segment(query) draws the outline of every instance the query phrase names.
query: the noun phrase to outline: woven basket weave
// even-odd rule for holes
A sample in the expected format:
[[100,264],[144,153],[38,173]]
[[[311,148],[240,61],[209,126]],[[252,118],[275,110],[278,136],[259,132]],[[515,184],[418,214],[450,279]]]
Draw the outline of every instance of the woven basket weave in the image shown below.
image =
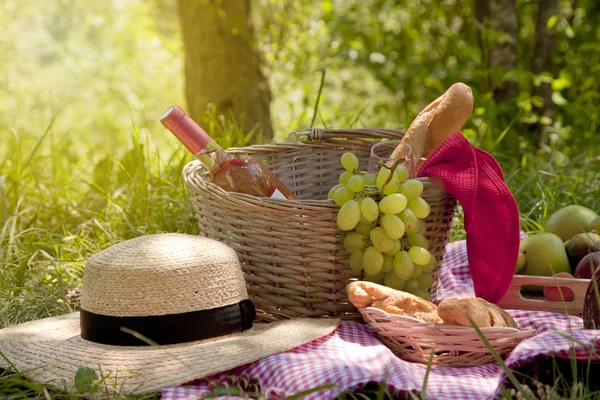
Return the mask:
[[[360,319],[360,314],[348,300],[344,287],[351,281],[360,277],[348,267],[349,253],[342,247],[345,233],[336,228],[336,218],[339,207],[326,197],[329,191],[336,183],[342,170],[340,158],[345,151],[352,151],[359,157],[361,170],[365,170],[368,164],[370,148],[377,140],[386,139],[399,140],[405,132],[391,129],[349,129],[335,130],[313,129],[307,132],[290,134],[295,141],[228,149],[228,153],[249,155],[263,161],[298,197],[296,201],[260,198],[244,194],[227,192],[208,180],[205,170],[197,160],[187,164],[183,172],[184,181],[192,195],[200,234],[225,242],[238,252],[246,280],[249,296],[257,308],[259,318],[269,320],[296,317],[339,317],[347,319]],[[456,201],[427,178],[420,178],[424,185],[423,198],[431,205],[432,211],[425,221],[427,228],[425,235],[430,242],[430,252],[441,262]]]
[[[394,354],[408,361],[428,364],[431,359],[433,365],[462,367],[480,365],[496,361],[489,349],[481,339],[474,328],[469,327],[425,322],[411,317],[390,314],[378,308],[367,307],[360,310],[365,321],[376,331],[383,343],[391,349]],[[503,327],[479,328],[496,353],[502,357],[507,355],[522,341],[531,337],[536,334],[536,329],[521,330]],[[436,349],[432,358],[432,349]]]

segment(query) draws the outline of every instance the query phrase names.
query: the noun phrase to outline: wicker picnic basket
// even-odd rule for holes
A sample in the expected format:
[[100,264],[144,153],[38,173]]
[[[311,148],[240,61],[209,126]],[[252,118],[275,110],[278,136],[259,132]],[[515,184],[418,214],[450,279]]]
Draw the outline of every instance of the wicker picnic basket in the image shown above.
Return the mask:
[[[471,327],[426,322],[407,316],[390,314],[378,308],[368,307],[360,309],[364,319],[375,331],[383,342],[399,357],[412,362],[427,364],[431,361],[432,365],[462,367],[480,365],[496,361],[490,350],[482,340],[475,329]],[[491,348],[502,358],[507,355],[522,341],[531,337],[537,333],[535,329],[518,330],[514,328],[500,327],[480,328],[481,333],[487,340]]]
[[[250,155],[264,162],[298,197],[296,201],[259,198],[244,194],[227,192],[208,180],[204,169],[199,162],[193,161],[185,166],[183,173],[185,183],[191,193],[199,228],[199,234],[225,242],[237,251],[246,280],[249,295],[257,309],[258,318],[266,321],[296,317],[340,317],[346,319],[360,319],[361,315],[348,300],[345,288],[350,281],[361,278],[347,266],[349,254],[342,246],[345,233],[336,228],[337,207],[326,195],[336,183],[342,170],[340,158],[345,151],[352,151],[359,157],[361,170],[366,169],[371,147],[376,141],[388,139],[397,140],[403,136],[403,131],[387,129],[312,129],[306,132],[292,133],[288,142],[227,149],[229,153]],[[425,221],[427,228],[425,235],[430,243],[430,250],[440,264],[442,259],[456,201],[427,178],[420,178],[424,185],[423,198],[431,205],[432,211]]]

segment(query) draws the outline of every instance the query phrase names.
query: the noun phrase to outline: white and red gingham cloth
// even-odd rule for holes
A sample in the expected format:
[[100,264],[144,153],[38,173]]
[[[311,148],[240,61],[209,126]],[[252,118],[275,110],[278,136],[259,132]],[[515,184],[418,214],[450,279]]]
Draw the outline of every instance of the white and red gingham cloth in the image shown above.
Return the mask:
[[[305,399],[331,399],[342,393],[359,388],[370,382],[385,382],[389,391],[396,395],[408,392],[422,392],[427,365],[408,362],[397,357],[382,343],[368,326],[353,321],[343,321],[337,329],[329,335],[284,353],[271,356],[260,361],[209,377],[213,380],[220,381],[231,375],[245,375],[258,378],[266,399],[288,396],[323,385],[331,384],[335,386],[301,397]],[[521,328],[533,328],[537,330],[536,336],[521,342],[504,361],[509,368],[519,368],[542,355],[569,358],[574,354],[580,360],[600,360],[600,331],[582,330],[582,318],[555,313],[509,310],[510,314]],[[499,392],[498,387],[507,378],[498,364],[491,363],[481,366],[464,368],[435,366],[431,369],[426,386],[426,399],[493,399]],[[440,287],[437,293],[438,299],[461,296],[473,296],[474,292],[469,273],[465,240],[448,244],[440,274]],[[209,393],[207,380],[199,380],[186,385],[164,389],[162,393],[162,400],[196,400]]]

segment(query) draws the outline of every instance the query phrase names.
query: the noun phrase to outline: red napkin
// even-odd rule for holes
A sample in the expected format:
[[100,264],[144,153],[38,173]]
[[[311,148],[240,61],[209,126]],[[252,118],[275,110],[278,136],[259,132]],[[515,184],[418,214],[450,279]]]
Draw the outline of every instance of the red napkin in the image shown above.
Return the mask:
[[425,161],[418,173],[419,178],[425,176],[443,183],[444,190],[459,201],[464,211],[464,224],[467,235],[466,240],[468,259],[476,296],[497,304],[505,295],[513,276],[518,254],[520,238],[520,223],[518,207],[514,198],[505,183],[501,168],[495,159],[488,153],[472,146],[460,132],[455,132]]

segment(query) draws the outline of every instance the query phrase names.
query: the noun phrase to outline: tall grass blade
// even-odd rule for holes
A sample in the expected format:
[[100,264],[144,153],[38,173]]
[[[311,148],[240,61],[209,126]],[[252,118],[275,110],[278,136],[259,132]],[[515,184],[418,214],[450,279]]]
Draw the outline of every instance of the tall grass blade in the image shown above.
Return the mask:
[[506,374],[509,379],[514,386],[527,400],[532,400],[528,393],[524,390],[522,386],[517,379],[514,374],[506,365],[499,354],[493,348],[488,340],[477,325],[474,322],[469,315],[465,314],[466,317],[482,341],[491,353],[495,360]]
[[53,115],[50,121],[46,127],[44,132],[42,136],[40,137],[36,143],[36,144],[23,165],[26,167],[30,165],[31,161],[36,155],[42,143],[49,133],[57,118],[61,111],[62,110],[59,110]]
[[309,389],[284,398],[286,400],[296,400],[300,399],[309,394],[318,392],[327,389],[332,388],[336,386],[335,384],[323,384],[325,385],[318,386],[314,388]]
[[315,104],[313,111],[313,116],[311,121],[310,128],[313,128],[318,112],[318,109],[325,81],[326,69],[323,69],[320,83]]

